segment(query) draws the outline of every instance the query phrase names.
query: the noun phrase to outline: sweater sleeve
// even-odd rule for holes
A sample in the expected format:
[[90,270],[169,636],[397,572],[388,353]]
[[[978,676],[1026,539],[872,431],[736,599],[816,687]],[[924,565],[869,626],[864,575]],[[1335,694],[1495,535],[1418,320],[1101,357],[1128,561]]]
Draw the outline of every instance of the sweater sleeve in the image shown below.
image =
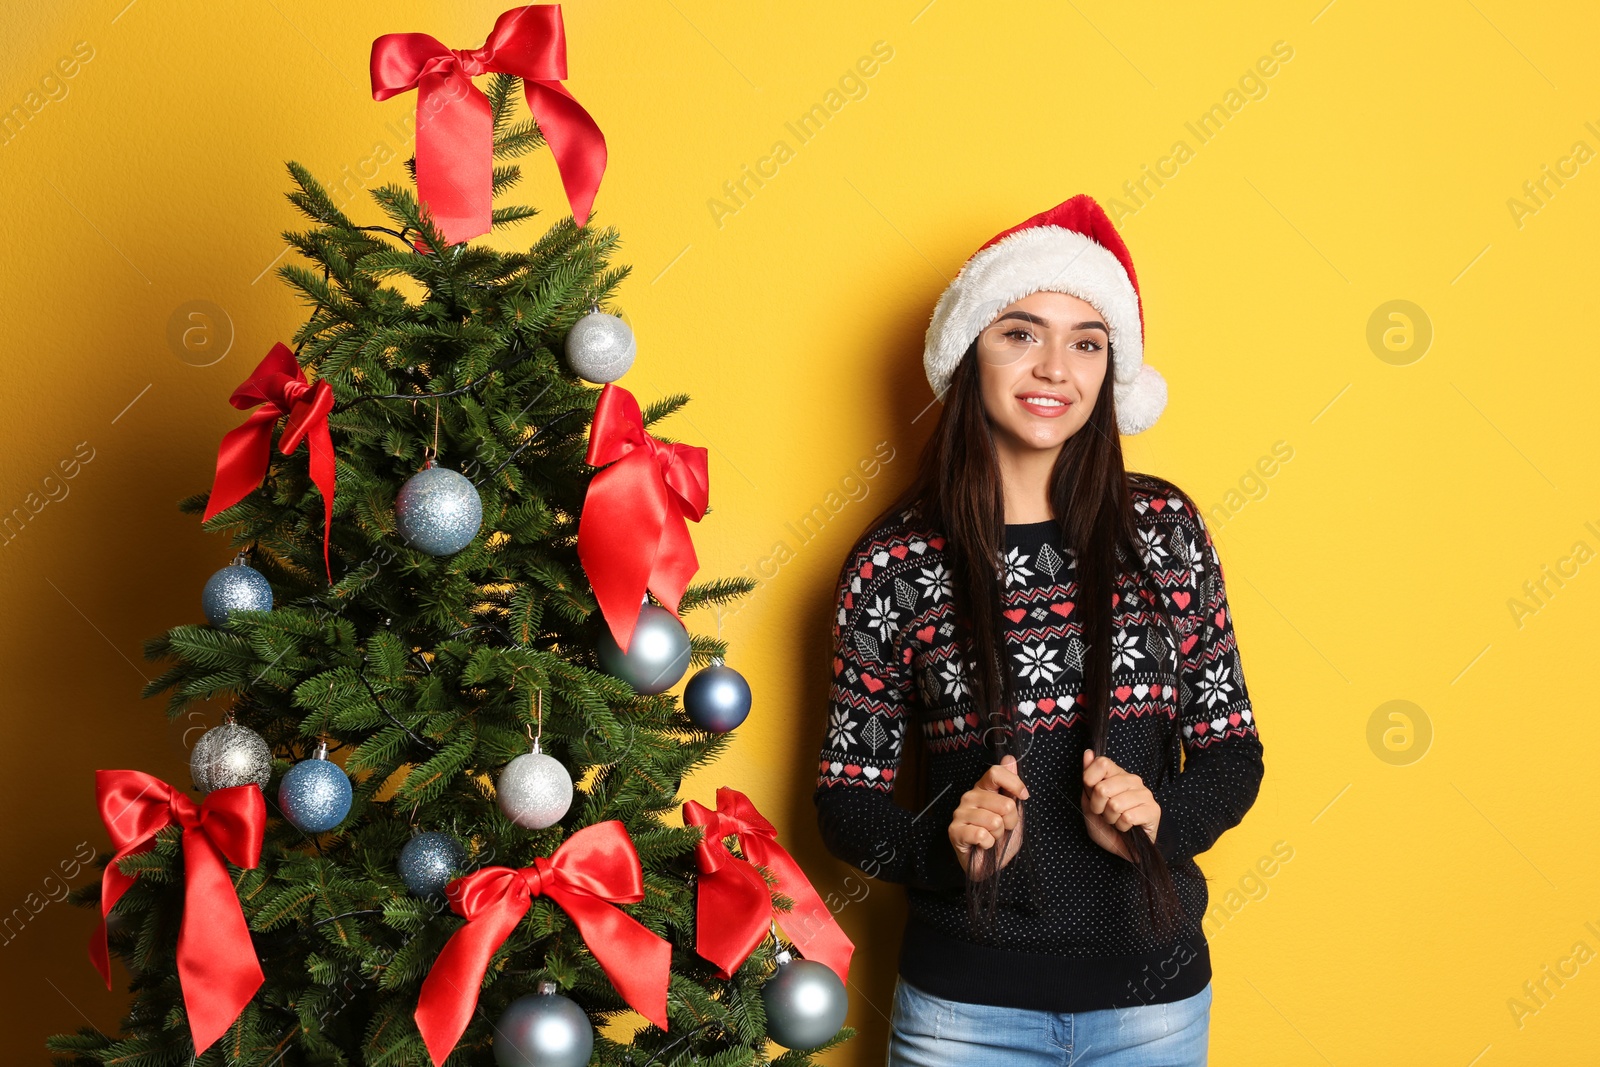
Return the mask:
[[1152,792],[1162,811],[1155,844],[1170,864],[1185,861],[1210,848],[1223,833],[1240,822],[1256,798],[1264,772],[1263,751],[1243,673],[1218,554],[1202,517],[1192,506],[1184,511],[1182,550],[1190,562],[1188,617],[1180,616],[1181,653],[1179,711],[1184,759],[1182,772]]
[[832,854],[880,880],[931,890],[960,888],[966,880],[947,835],[947,824],[931,806],[917,814],[892,801],[910,716],[907,700],[913,699],[912,649],[903,639],[916,604],[916,595],[904,581],[889,581],[869,539],[846,560],[836,587],[828,718],[814,797],[822,840]]

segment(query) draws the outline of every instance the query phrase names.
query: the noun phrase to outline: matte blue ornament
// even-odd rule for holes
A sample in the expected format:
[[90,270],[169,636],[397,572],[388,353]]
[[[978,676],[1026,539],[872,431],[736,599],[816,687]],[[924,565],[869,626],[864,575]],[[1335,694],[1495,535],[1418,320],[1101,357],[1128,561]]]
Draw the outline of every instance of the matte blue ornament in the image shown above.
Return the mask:
[[412,837],[401,850],[398,862],[399,873],[408,890],[417,897],[430,897],[442,895],[448,885],[459,873],[467,858],[465,848],[453,835],[440,832],[424,832]]
[[244,563],[242,552],[231,564],[217,571],[209,578],[202,591],[202,605],[204,613],[212,626],[219,629],[227,628],[230,612],[243,610],[258,611],[272,611],[274,601],[271,586],[262,574]]
[[626,652],[622,651],[612,636],[609,627],[603,628],[597,647],[598,662],[603,672],[627,681],[640,695],[664,692],[679,680],[689,665],[690,655],[689,635],[677,616],[664,608],[650,604],[646,597]]
[[594,1034],[593,1026],[584,1010],[572,1000],[556,992],[556,983],[546,980],[539,982],[539,993],[522,996],[511,1002],[495,1023],[493,1044],[494,1058],[498,1067],[583,1067],[588,1064],[593,1050]]
[[483,514],[481,500],[473,483],[459,472],[438,466],[430,458],[421,471],[407,481],[396,500],[395,509],[399,531],[408,543],[433,557],[454,555],[471,543],[481,527]]
[[281,781],[278,796],[279,806],[285,818],[298,829],[310,833],[321,833],[337,827],[350,812],[353,791],[350,780],[339,766],[326,759],[326,743],[320,745],[315,758],[303,761],[290,768]]
[[848,1010],[848,997],[844,985],[832,969],[818,962],[795,958],[787,950],[777,953],[778,970],[763,984],[761,991],[768,1021],[768,1036],[785,1048],[805,1050],[815,1048],[835,1036],[844,1024]]
[[748,682],[738,671],[726,666],[720,657],[713,657],[710,664],[694,674],[686,685],[683,696],[684,707],[691,720],[702,729],[718,733],[724,733],[740,725],[748,715],[752,704],[752,693]]

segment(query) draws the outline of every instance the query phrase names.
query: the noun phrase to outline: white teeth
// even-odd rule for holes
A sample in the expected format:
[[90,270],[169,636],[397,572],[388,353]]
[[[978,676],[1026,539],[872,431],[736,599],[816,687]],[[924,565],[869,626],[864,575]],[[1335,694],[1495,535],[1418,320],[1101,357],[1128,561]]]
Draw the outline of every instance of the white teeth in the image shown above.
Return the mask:
[[1025,397],[1024,400],[1029,403],[1045,406],[1065,406],[1062,401],[1041,397]]

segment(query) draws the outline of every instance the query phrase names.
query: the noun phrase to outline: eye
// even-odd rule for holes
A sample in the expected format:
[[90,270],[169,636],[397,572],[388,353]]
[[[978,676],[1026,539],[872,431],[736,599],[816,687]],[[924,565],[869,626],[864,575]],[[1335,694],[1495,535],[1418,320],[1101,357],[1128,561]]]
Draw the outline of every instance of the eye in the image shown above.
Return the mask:
[[1099,341],[1091,337],[1086,337],[1075,343],[1075,345],[1088,345],[1083,351],[1090,352],[1097,352],[1103,347]]
[[1018,327],[1006,331],[1004,336],[1008,339],[1020,342],[1033,342],[1035,339],[1032,333],[1024,328]]

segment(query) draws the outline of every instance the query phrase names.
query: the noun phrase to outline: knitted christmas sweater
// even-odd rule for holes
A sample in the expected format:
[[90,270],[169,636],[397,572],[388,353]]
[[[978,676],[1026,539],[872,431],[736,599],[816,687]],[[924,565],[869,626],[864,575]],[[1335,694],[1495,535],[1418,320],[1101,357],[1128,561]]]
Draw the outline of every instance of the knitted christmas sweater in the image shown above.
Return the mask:
[[[838,576],[829,714],[814,797],[828,850],[874,878],[907,886],[909,908],[898,972],[912,985],[946,999],[1066,1013],[1174,1001],[1201,992],[1212,973],[1200,921],[1208,905],[1207,883],[1195,860],[1250,809],[1263,775],[1263,751],[1244,680],[1218,556],[1198,509],[1174,484],[1148,475],[1129,474],[1141,546],[1178,634],[1178,648],[1121,575],[1113,613],[1111,718],[1104,755],[1144,779],[1162,809],[1155,844],[1167,860],[1186,918],[1176,939],[1158,941],[1145,917],[1136,866],[1091,841],[1079,803],[1088,730],[1081,691],[1086,650],[1076,604],[1075,562],[1054,521],[1007,525],[1003,589],[1004,647],[1016,688],[1016,742],[1021,776],[1028,787],[1022,852],[1000,872],[998,923],[987,937],[970,932],[963,894],[965,879],[947,835],[954,810],[990,764],[959,648],[943,534],[904,510],[861,536]],[[926,766],[928,802],[916,812],[892,799],[908,727],[915,722]],[[1161,777],[1158,759],[1166,746],[1169,770]]]

